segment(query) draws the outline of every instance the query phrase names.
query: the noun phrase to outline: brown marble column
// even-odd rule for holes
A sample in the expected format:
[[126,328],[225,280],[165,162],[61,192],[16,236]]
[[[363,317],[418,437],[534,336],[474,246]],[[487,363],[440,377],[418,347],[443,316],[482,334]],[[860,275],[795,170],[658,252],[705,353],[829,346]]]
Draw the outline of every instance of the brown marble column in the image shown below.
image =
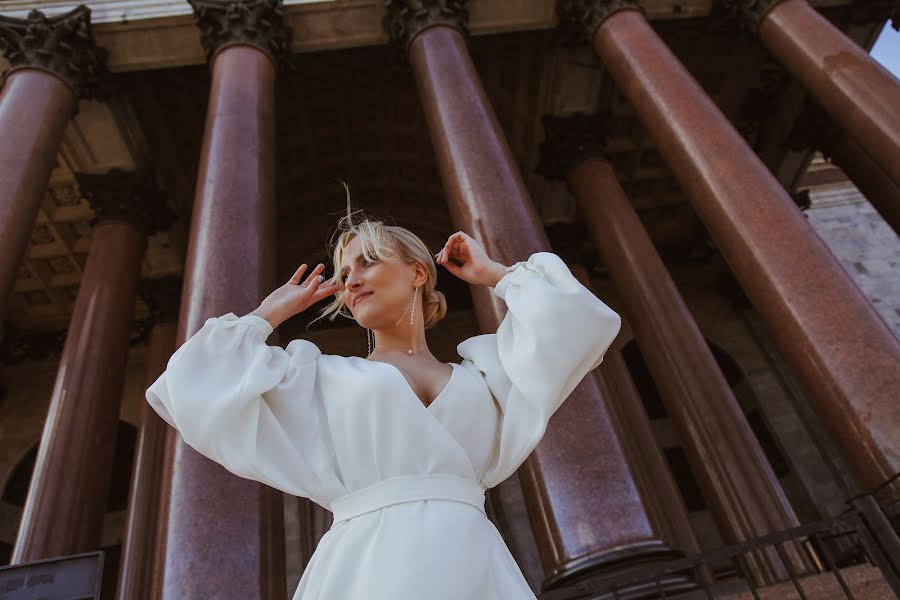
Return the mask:
[[[152,590],[158,566],[155,562],[161,491],[161,473],[165,452],[167,425],[146,402],[142,402],[140,410],[141,422],[137,441],[119,571],[118,590],[116,596],[119,600],[143,600],[154,597]],[[149,387],[165,369],[168,361],[175,348],[179,296],[182,282],[180,278],[171,277],[149,282],[145,295],[153,313],[154,321],[148,343],[145,374],[145,387]]]
[[51,18],[33,10],[25,20],[0,16],[0,48],[12,67],[0,92],[0,319],[26,249],[59,149],[66,126],[77,110],[78,98],[98,98],[102,96],[97,77],[103,70],[105,51],[94,45],[90,27],[90,9],[81,6],[66,14]]
[[872,489],[900,470],[900,449],[893,441],[900,426],[900,403],[895,402],[900,383],[900,343],[820,239],[781,186],[692,77],[657,36],[635,4],[626,0],[613,3],[620,8],[611,12],[606,2],[565,0],[558,5],[563,25],[573,25],[588,36],[612,77],[630,101],[718,247],[768,327],[769,332],[844,453],[863,488]]
[[741,16],[747,25],[755,31],[763,44],[826,110],[842,129],[850,134],[896,183],[900,185],[900,81],[821,15],[805,0],[765,0],[749,3],[739,0],[722,0]]
[[[540,171],[546,175],[567,181],[596,250],[601,254],[660,394],[683,442],[687,457],[726,542],[735,543],[797,526],[798,521],[778,481],[703,336],[608,163],[602,156],[603,141],[595,134],[598,120],[584,117],[546,118],[544,122],[547,131]],[[771,583],[789,578],[775,550],[751,556],[747,567],[759,584]],[[801,569],[805,564],[795,550],[795,562]]]
[[19,563],[99,549],[108,490],[111,476],[125,366],[133,319],[137,285],[147,234],[159,220],[156,199],[152,189],[143,186],[141,177],[119,171],[113,171],[106,175],[78,176],[79,186],[93,204],[97,223],[75,304],[40,445],[34,472],[11,562]]
[[[672,546],[680,549],[689,555],[699,553],[699,546],[690,524],[686,509],[675,482],[653,434],[651,425],[640,396],[619,348],[611,348],[606,355],[602,364],[594,373],[608,407],[628,461],[651,520],[664,539]],[[582,284],[593,291],[589,275],[582,265],[572,267],[573,273]]]
[[[533,252],[549,249],[549,243],[471,60],[464,37],[466,12],[456,3],[452,9],[437,1],[418,3],[424,10],[413,10],[407,2],[390,1],[386,22],[396,43],[407,52],[419,90],[454,226],[477,238],[492,258],[508,264],[526,258]],[[542,441],[518,472],[545,573],[543,589],[555,588],[575,578],[599,576],[636,562],[669,557],[673,552],[652,525],[595,378],[587,376],[553,417]],[[484,285],[471,289],[481,330],[494,331],[504,315],[505,305]]]
[[[276,68],[286,59],[290,32],[283,24],[280,4],[262,0],[235,2],[191,0],[211,66],[212,78],[191,226],[177,339],[180,345],[201,327],[207,318],[231,312],[242,314],[252,311],[275,284],[275,92]],[[186,445],[179,436],[172,436],[170,454],[164,468],[164,566],[161,585],[163,598],[285,598],[284,538],[281,493],[261,484],[235,476]]]

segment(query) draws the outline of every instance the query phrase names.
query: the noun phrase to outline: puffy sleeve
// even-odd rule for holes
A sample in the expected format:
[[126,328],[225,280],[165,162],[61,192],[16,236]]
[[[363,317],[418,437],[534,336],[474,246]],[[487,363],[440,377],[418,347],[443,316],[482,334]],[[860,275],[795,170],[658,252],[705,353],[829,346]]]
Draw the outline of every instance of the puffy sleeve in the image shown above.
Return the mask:
[[499,408],[500,416],[492,457],[480,481],[487,487],[493,487],[512,475],[524,461],[544,435],[549,419],[587,373],[599,366],[607,349],[620,330],[621,318],[577,280],[563,261],[553,253],[539,252],[507,268],[506,273],[493,289],[496,295],[505,300],[508,310],[496,332],[472,337],[459,344],[457,349],[464,362],[471,361],[483,376]]
[[231,313],[220,317],[208,319],[202,328],[174,352],[161,376],[146,391],[146,399],[161,418],[178,430],[187,444],[236,475],[261,482],[288,493],[317,500],[328,494],[325,489],[332,475],[334,457],[321,390],[317,382],[317,365],[321,352],[316,345],[306,340],[294,340],[285,348],[267,345],[265,341],[273,329],[268,321],[255,315],[237,316]]

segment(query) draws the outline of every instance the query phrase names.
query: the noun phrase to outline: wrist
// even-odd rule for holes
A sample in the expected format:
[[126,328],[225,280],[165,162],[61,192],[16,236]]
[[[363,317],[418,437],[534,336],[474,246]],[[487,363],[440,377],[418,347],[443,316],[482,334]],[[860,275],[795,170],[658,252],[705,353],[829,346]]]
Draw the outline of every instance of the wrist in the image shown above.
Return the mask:
[[282,320],[272,313],[272,311],[268,310],[261,305],[261,306],[256,309],[248,314],[260,317],[268,321],[274,330],[281,324]]
[[491,287],[495,287],[499,281],[507,274],[507,266],[493,260],[486,270],[485,279],[485,285]]

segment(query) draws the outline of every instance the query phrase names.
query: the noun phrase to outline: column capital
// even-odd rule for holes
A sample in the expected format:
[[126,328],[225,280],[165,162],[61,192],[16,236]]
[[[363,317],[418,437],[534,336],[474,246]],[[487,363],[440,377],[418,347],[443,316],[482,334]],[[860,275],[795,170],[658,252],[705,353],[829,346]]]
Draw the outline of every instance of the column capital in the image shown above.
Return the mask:
[[162,192],[154,177],[147,171],[128,172],[115,168],[104,174],[75,174],[80,190],[89,201],[95,213],[92,225],[109,221],[125,221],[144,231],[147,236],[167,228],[171,225],[175,217],[164,201]]
[[766,16],[781,0],[720,0],[726,9],[739,18],[743,26],[744,26],[755,33]]
[[49,18],[39,10],[32,10],[24,20],[0,15],[0,51],[7,59],[12,67],[11,71],[23,68],[33,68],[51,72],[69,85],[78,98],[101,100],[108,98],[106,61],[107,51],[95,44],[90,24],[90,9],[82,4],[69,12]]
[[436,25],[443,25],[455,28],[464,35],[468,35],[468,11],[466,7],[467,0],[384,0],[387,13],[383,19],[383,26],[391,38],[391,42],[405,52],[413,38],[424,29]]
[[282,0],[188,0],[194,12],[195,22],[201,34],[201,40],[210,63],[218,51],[230,45],[251,45],[266,53],[280,70],[293,67],[290,60],[292,29],[285,24]]
[[607,142],[607,133],[606,119],[596,115],[574,114],[576,115],[562,117],[549,115],[542,116],[545,137],[539,148],[540,157],[535,172],[547,178],[565,180],[569,170],[581,163],[593,158],[605,158],[605,149]]
[[591,42],[596,31],[606,19],[618,12],[624,10],[636,10],[644,13],[644,9],[638,0],[557,0],[556,7],[556,12],[559,19],[559,27],[564,39],[571,43]]

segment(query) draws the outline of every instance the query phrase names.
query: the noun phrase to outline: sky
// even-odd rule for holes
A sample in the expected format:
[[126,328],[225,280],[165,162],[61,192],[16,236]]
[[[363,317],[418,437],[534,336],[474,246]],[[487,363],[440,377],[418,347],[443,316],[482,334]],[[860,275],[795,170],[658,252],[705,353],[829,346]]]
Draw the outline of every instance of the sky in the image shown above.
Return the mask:
[[871,50],[870,55],[900,79],[900,32],[894,30],[888,22]]

